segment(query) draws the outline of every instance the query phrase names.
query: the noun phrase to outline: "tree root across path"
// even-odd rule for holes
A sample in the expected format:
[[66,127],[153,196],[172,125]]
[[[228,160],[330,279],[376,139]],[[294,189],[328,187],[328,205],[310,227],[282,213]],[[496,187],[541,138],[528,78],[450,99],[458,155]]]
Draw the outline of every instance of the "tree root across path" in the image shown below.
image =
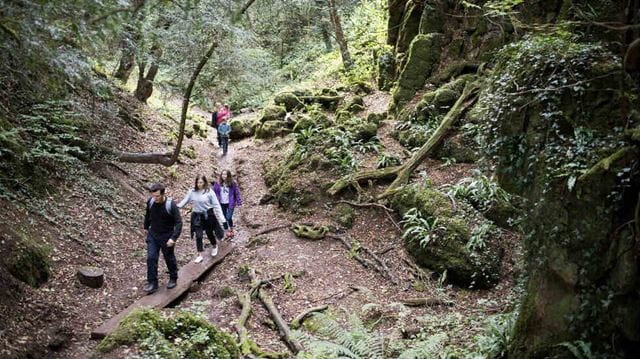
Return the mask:
[[474,82],[466,85],[461,95],[445,116],[438,127],[423,146],[408,160],[400,166],[358,172],[344,177],[335,182],[327,191],[329,195],[334,196],[349,186],[353,186],[357,188],[359,182],[374,179],[378,179],[395,178],[383,193],[377,196],[378,200],[391,196],[403,185],[407,183],[414,170],[434,151],[456,121],[475,101],[480,88],[478,84]]
[[258,280],[254,269],[249,269],[249,278],[250,276],[252,287],[257,287],[257,296],[261,301],[270,314],[277,327],[282,339],[283,339],[293,353],[296,354],[301,351],[303,351],[303,347],[297,340],[293,338],[291,330],[286,322],[283,318],[270,297],[262,287],[262,281]]

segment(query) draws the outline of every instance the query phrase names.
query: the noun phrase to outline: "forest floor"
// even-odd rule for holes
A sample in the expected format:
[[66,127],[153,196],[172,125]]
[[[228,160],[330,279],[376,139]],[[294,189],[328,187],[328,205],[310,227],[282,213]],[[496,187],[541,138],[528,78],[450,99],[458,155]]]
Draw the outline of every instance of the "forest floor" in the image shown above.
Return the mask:
[[[398,284],[394,285],[379,274],[360,265],[337,240],[325,239],[313,241],[297,238],[287,227],[263,235],[256,241],[257,233],[273,227],[299,222],[335,224],[331,203],[312,203],[309,211],[294,213],[285,211],[273,204],[260,205],[260,200],[268,191],[263,179],[263,162],[273,158],[290,139],[282,138],[266,141],[247,139],[231,143],[228,155],[223,158],[216,143],[214,131],[210,130],[206,138],[186,139],[185,146],[194,146],[195,159],[181,157],[182,163],[169,168],[136,164],[96,165],[93,174],[43,203],[47,214],[40,217],[5,200],[0,200],[0,206],[16,209],[0,214],[0,220],[10,228],[40,228],[33,234],[49,238],[54,245],[52,278],[38,290],[16,283],[1,283],[2,292],[14,293],[0,302],[0,317],[6,325],[0,332],[0,341],[7,354],[26,347],[35,341],[45,341],[53,352],[48,357],[69,358],[85,358],[91,356],[97,343],[88,337],[92,330],[142,296],[146,273],[145,246],[142,222],[146,194],[143,185],[156,181],[166,182],[169,196],[179,201],[192,185],[196,174],[204,174],[211,180],[223,169],[230,169],[239,182],[244,202],[234,214],[236,233],[233,252],[207,275],[175,306],[199,311],[224,330],[233,332],[233,324],[240,312],[236,297],[230,293],[247,291],[249,283],[239,276],[239,269],[246,265],[256,269],[260,278],[269,278],[288,273],[305,272],[286,287],[281,280],[266,289],[286,321],[310,307],[327,303],[342,322],[347,319],[347,313],[357,313],[364,319],[377,319],[376,329],[394,338],[423,327],[428,334],[446,332],[449,343],[468,346],[484,327],[486,317],[492,314],[511,311],[517,293],[514,286],[520,249],[516,235],[511,236],[505,256],[501,283],[491,290],[468,290],[440,283],[435,278],[417,276],[405,251],[401,234],[389,217],[380,208],[358,208],[353,227],[344,234],[381,255]],[[144,134],[127,129],[120,133],[122,148],[150,151],[165,147],[166,132],[176,124],[154,111],[148,111],[149,128]],[[264,308],[254,299],[253,313],[247,325],[251,337],[265,349],[287,352]],[[472,166],[465,164],[442,165],[429,159],[417,172],[427,173],[436,185],[453,183],[472,172]],[[105,269],[106,281],[101,289],[92,289],[80,285],[75,278],[75,271],[79,265],[95,265]],[[189,211],[185,209],[183,213],[184,228],[176,249],[179,266],[195,258],[195,244],[189,238]],[[452,306],[408,307],[397,304],[405,298],[436,298],[451,302]],[[400,155],[404,150],[389,135],[393,124],[385,121],[378,134],[387,150]],[[370,112],[384,112],[388,95],[377,92],[364,98]],[[120,348],[108,356],[114,358],[133,354],[136,349]],[[159,259],[160,285],[165,285],[167,278],[164,262]],[[375,314],[362,310],[366,304],[377,309]],[[196,109],[195,114],[206,118],[207,114]]]

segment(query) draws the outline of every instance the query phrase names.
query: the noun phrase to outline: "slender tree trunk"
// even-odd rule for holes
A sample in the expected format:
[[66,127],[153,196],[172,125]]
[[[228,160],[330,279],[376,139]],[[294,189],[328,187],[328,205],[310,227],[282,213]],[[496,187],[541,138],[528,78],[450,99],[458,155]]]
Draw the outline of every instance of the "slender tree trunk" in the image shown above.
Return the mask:
[[166,166],[171,166],[176,162],[180,153],[183,141],[187,115],[190,98],[193,88],[200,73],[212,55],[217,46],[217,42],[213,41],[208,50],[203,56],[194,71],[184,94],[179,131],[176,147],[172,153],[133,153],[114,151],[109,150],[119,161],[124,162],[155,164],[162,164]]
[[330,18],[333,25],[335,34],[336,40],[339,46],[341,54],[344,67],[348,70],[353,67],[353,63],[349,52],[348,47],[341,25],[341,21],[337,12],[335,4],[335,0],[328,0]]

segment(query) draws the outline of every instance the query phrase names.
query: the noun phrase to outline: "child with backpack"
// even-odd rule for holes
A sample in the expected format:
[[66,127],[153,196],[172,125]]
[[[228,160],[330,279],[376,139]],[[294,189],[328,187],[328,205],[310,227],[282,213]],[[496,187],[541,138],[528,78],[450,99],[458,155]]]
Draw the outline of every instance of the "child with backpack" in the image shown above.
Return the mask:
[[218,129],[218,136],[222,150],[222,154],[223,156],[227,154],[228,149],[229,137],[230,134],[232,129],[230,125],[228,124],[226,119],[223,119],[221,123],[219,124]]

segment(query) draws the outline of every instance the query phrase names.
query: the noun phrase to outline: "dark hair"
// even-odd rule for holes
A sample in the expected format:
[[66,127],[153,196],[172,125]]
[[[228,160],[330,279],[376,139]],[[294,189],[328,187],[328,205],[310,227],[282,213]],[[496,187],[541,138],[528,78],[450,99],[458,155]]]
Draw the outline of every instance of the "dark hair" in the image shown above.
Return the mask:
[[208,189],[208,185],[209,183],[205,175],[198,175],[195,177],[194,184],[194,191],[198,191],[198,179],[202,179],[203,180],[205,185],[204,188],[206,192]]
[[[235,185],[231,171],[227,170],[223,170],[220,173],[220,183],[221,185],[225,183],[225,180],[228,186],[232,186]],[[223,174],[226,171],[227,173],[227,177],[225,178],[227,179],[223,178]]]
[[160,191],[160,194],[164,194],[165,190],[165,186],[161,183],[155,183],[149,188],[149,192],[152,193],[158,191]]

